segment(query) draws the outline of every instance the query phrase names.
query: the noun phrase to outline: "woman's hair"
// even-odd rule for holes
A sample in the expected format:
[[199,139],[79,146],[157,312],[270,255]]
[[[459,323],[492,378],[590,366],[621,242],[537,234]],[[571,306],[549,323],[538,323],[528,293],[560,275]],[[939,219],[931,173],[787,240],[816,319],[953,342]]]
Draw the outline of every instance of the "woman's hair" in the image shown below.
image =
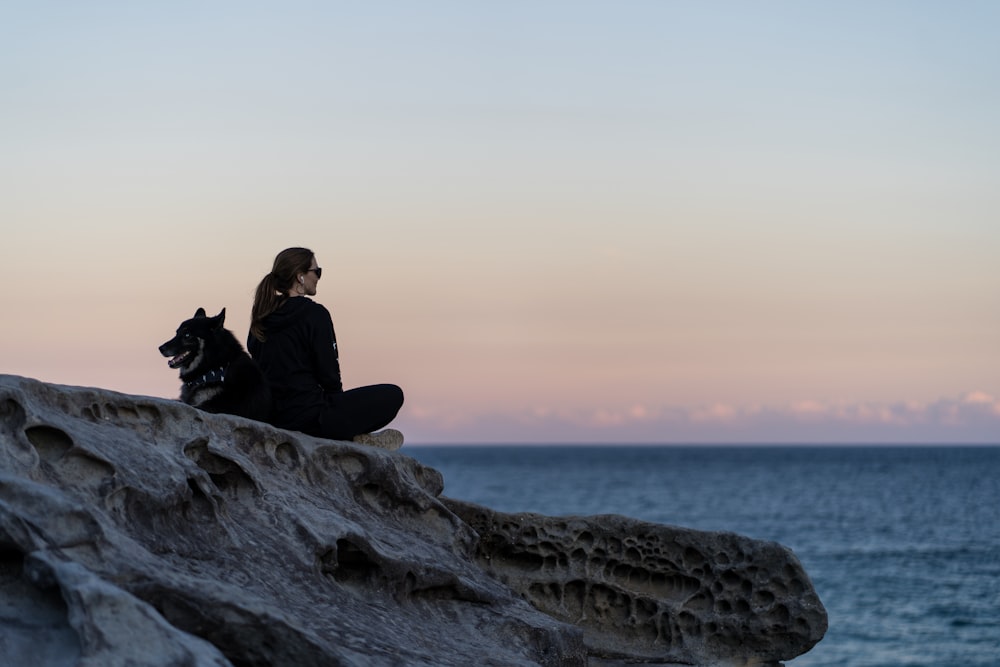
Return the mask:
[[289,292],[294,284],[298,274],[307,272],[313,262],[314,254],[310,249],[294,247],[281,251],[275,258],[271,272],[264,277],[256,288],[251,315],[251,334],[261,342],[267,340],[262,320],[278,309],[287,298]]

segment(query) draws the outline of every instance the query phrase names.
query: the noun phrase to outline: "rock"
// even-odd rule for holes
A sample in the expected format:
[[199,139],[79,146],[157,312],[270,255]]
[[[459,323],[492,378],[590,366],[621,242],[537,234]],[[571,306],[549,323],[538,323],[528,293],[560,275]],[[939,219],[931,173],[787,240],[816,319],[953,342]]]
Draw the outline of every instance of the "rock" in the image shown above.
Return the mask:
[[579,630],[539,612],[480,569],[472,557],[475,533],[440,502],[441,475],[405,456],[355,444],[315,439],[237,417],[207,414],[176,401],[128,396],[100,390],[62,387],[6,376],[0,378],[0,579],[1,665],[297,665],[584,665],[586,660]]
[[827,615],[798,559],[785,546],[728,533],[700,531],[648,523],[616,515],[584,517],[549,517],[532,514],[504,514],[469,503],[446,499],[445,504],[479,533],[476,556],[482,568],[518,592],[536,608],[556,618],[583,628],[590,656],[627,661],[671,661],[686,664],[730,661],[735,658],[759,664],[792,658],[808,651],[825,635]]
[[176,401],[0,376],[0,665],[97,667],[134,666],[523,665],[568,666],[683,660],[695,664],[788,659],[820,640],[826,615],[794,556],[784,548],[734,536],[652,526],[620,517],[554,518],[526,515],[512,517],[443,497],[441,474],[398,452],[309,437],[238,417],[205,413]]

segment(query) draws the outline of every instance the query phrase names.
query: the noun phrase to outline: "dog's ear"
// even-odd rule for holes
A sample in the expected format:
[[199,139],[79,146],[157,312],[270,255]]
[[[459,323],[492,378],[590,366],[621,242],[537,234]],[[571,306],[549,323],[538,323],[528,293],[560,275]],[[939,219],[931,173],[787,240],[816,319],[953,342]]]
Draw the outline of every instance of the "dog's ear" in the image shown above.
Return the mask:
[[214,328],[222,328],[224,324],[225,320],[225,308],[222,308],[219,314],[212,318],[212,324]]
[[193,317],[197,318],[201,317],[202,318],[206,317],[206,313],[204,309],[204,308],[199,307],[195,313]]

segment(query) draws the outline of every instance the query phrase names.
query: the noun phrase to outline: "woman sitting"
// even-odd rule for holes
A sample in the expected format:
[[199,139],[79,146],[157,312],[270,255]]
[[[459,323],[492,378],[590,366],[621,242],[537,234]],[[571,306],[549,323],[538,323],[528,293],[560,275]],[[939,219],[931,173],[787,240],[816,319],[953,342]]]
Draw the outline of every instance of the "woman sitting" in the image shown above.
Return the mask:
[[255,292],[247,348],[269,382],[273,397],[273,409],[270,421],[276,426],[334,440],[352,440],[396,450],[402,443],[402,433],[392,429],[372,434],[395,418],[403,403],[403,392],[397,385],[388,384],[366,386],[345,391],[342,385],[336,336],[329,310],[307,297],[315,296],[322,269],[318,266],[313,252],[304,248],[289,248],[277,254],[271,271],[260,282]]

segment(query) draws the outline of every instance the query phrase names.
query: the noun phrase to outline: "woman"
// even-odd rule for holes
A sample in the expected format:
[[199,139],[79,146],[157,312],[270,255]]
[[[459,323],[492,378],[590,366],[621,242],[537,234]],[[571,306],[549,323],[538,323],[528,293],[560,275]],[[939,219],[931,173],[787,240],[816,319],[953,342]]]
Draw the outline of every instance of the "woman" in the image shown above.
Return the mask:
[[303,248],[289,248],[277,254],[271,272],[262,279],[255,292],[247,348],[269,382],[273,397],[274,406],[270,421],[276,426],[330,439],[359,441],[396,450],[402,443],[402,434],[394,430],[371,434],[394,419],[403,403],[403,391],[397,386],[386,383],[343,391],[336,338],[329,310],[307,297],[314,296],[322,272],[311,250]]

